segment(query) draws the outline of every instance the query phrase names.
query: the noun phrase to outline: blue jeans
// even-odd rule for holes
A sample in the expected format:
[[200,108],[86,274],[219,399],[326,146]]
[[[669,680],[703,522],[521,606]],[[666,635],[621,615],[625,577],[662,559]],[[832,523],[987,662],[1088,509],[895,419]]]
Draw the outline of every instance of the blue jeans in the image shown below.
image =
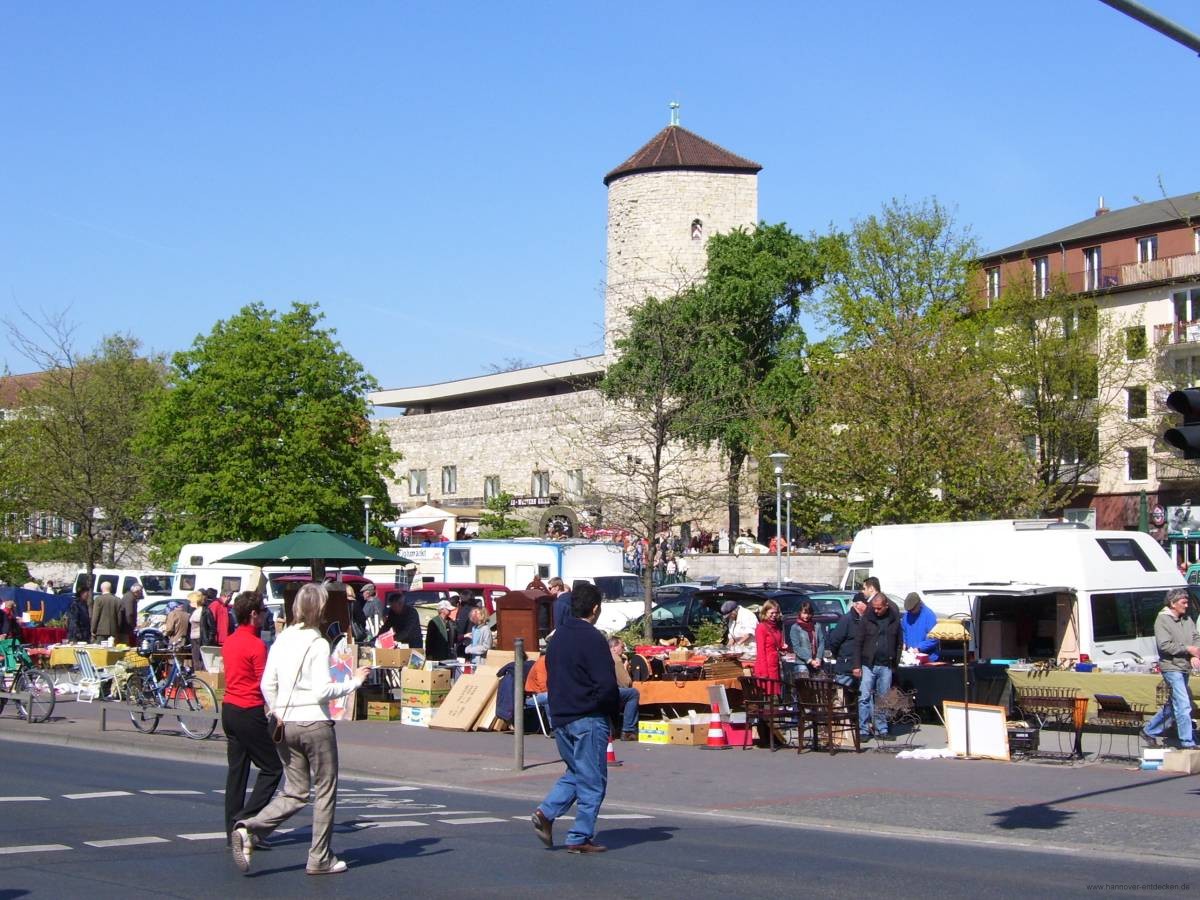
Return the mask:
[[1161,674],[1171,693],[1168,701],[1144,728],[1144,732],[1151,737],[1159,737],[1173,718],[1180,744],[1185,747],[1194,747],[1194,742],[1191,715],[1192,701],[1188,686],[1189,672],[1165,671]]
[[604,716],[588,716],[560,726],[556,724],[554,733],[559,753],[567,768],[538,808],[552,822],[566,813],[578,801],[574,823],[566,838],[567,846],[582,844],[593,839],[599,810],[606,794],[607,778],[607,746],[610,735],[609,720]]
[[638,711],[640,696],[636,688],[623,688],[618,688],[619,694],[619,700],[622,710],[622,733],[636,733],[638,729]]
[[882,714],[875,711],[874,699],[877,694],[880,698],[890,690],[892,681],[892,669],[888,666],[863,666],[861,680],[859,704],[859,725],[860,733],[866,733],[873,719],[876,734],[887,734],[887,724]]

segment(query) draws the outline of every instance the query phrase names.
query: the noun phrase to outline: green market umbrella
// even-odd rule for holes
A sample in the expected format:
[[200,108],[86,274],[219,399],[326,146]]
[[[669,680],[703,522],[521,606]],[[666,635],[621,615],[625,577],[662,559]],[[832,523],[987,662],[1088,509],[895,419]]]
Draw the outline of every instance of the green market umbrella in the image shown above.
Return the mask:
[[410,565],[409,560],[383,548],[376,547],[317,524],[304,524],[296,527],[292,532],[222,558],[219,562],[255,565],[292,565],[309,563],[314,580],[321,580],[327,565],[363,567],[372,564]]

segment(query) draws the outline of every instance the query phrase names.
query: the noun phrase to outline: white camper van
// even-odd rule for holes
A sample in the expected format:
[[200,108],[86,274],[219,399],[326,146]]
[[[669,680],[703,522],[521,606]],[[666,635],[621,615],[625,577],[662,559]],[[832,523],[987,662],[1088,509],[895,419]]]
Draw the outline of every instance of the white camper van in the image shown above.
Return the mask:
[[579,580],[589,581],[597,586],[604,600],[601,619],[597,624],[602,630],[613,631],[622,628],[632,616],[643,614],[644,604],[641,584],[637,576],[625,572],[623,550],[619,545],[607,542],[553,541],[529,538],[518,538],[510,540],[477,540],[448,542],[445,551],[444,581],[503,584],[513,590],[523,590],[537,573],[545,581],[552,577],[561,577],[568,586]]
[[220,563],[216,561],[257,544],[244,542],[186,543],[181,549],[175,567],[175,598],[185,598],[191,591],[212,588],[222,595],[232,595],[245,590],[265,590],[265,581],[262,568],[255,566]]
[[1005,520],[995,521],[878,526],[858,532],[850,548],[842,587],[857,590],[869,574],[879,578],[883,592],[899,604],[908,593],[916,591],[938,616],[970,615],[974,645],[980,658],[1007,660],[1045,658],[1076,662],[1083,653],[1105,668],[1117,660],[1157,659],[1152,627],[1169,588],[1186,586],[1167,553],[1147,533],[1124,531],[1096,531],[1076,524],[1047,520]]

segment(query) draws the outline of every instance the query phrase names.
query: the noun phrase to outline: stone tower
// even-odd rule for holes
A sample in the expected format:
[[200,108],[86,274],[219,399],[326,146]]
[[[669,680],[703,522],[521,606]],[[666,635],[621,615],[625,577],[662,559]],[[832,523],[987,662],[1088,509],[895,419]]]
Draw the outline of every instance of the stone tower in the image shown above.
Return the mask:
[[705,244],[709,235],[757,225],[757,174],[762,168],[759,164],[736,155],[679,126],[674,104],[671,123],[604,178],[608,191],[607,252],[605,311],[605,353],[612,358],[614,341],[625,332],[629,310],[649,296],[668,297],[702,277],[706,261]]

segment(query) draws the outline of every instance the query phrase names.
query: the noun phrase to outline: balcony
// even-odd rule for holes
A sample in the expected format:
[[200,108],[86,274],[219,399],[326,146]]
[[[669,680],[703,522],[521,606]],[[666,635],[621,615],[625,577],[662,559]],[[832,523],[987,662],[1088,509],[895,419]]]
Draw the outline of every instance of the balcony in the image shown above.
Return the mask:
[[1178,321],[1154,326],[1154,342],[1156,346],[1193,344],[1200,343],[1200,320],[1182,322]]
[[1200,254],[1193,253],[1170,257],[1165,257],[1142,263],[1132,263],[1116,266],[1104,266],[1097,270],[1070,272],[1066,275],[1071,292],[1083,292],[1098,291],[1191,277],[1200,277]]

